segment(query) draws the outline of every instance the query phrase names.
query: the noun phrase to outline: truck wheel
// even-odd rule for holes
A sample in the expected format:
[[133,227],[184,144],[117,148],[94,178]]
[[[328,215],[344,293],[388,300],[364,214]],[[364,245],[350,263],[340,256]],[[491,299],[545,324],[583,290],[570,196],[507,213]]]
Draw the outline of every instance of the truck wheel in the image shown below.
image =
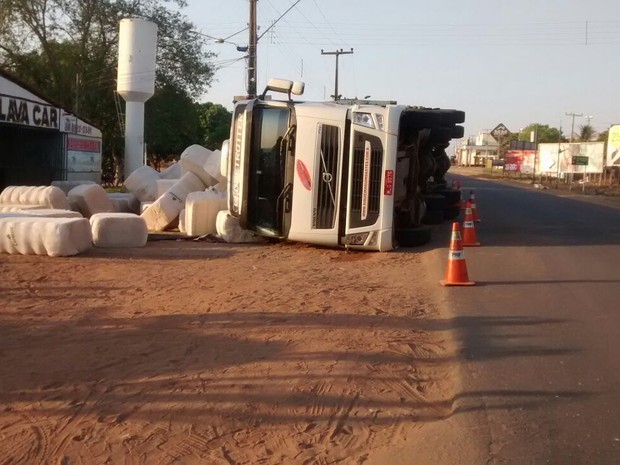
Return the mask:
[[434,225],[441,224],[444,219],[444,209],[440,209],[438,210],[429,210],[423,218],[422,223],[426,225]]
[[436,194],[440,194],[446,198],[446,206],[458,205],[461,199],[461,194],[460,190],[453,189],[449,188],[439,190],[435,191]]
[[464,137],[464,127],[462,126],[455,126],[453,127],[452,128],[452,133],[451,138],[454,139],[459,139]]
[[423,245],[431,241],[431,227],[424,225],[417,226],[419,227],[400,229],[396,231],[396,240],[401,247],[413,247]]
[[454,128],[448,127],[441,127],[437,128],[432,128],[429,138],[429,142],[433,144],[440,143],[447,143],[453,138],[452,133]]
[[442,109],[438,111],[441,113],[442,121],[442,126],[446,126],[454,124],[459,124],[465,122],[465,113],[464,111],[448,109]]
[[419,108],[421,109],[414,109],[406,110],[401,119],[401,128],[416,129],[431,128],[441,126],[442,120],[441,114],[436,110]]
[[446,199],[443,195],[435,194],[429,194],[423,196],[427,209],[427,213],[433,211],[443,211],[447,204]]
[[460,214],[460,206],[458,205],[452,205],[446,207],[443,212],[444,214],[444,219],[449,220],[456,219]]

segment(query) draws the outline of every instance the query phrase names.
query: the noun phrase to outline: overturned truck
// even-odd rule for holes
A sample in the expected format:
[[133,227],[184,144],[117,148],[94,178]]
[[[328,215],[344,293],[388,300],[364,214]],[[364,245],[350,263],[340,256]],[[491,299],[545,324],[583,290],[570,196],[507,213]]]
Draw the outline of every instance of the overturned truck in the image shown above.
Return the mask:
[[[449,192],[444,176],[451,164],[445,151],[451,139],[463,137],[464,111],[423,108],[376,101],[294,102],[290,96],[303,94],[303,84],[273,78],[259,98],[238,101],[235,106],[229,139],[223,148],[223,170],[228,170],[228,212],[238,219],[243,227],[261,236],[354,249],[388,251],[400,246],[418,245],[430,241],[430,228],[424,224],[432,210],[442,215],[458,215],[458,207],[452,212],[445,207],[446,198],[435,193],[448,194],[454,204],[454,192]],[[269,91],[286,95],[280,100],[270,98]],[[438,197],[444,199],[441,208],[436,207]]]

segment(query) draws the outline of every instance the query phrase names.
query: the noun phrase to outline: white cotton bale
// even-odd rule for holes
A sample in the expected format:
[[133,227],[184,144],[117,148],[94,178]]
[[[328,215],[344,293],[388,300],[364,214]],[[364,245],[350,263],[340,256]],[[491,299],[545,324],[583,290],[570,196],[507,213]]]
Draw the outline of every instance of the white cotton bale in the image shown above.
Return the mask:
[[183,173],[191,172],[198,176],[206,187],[210,187],[217,184],[218,180],[205,171],[205,165],[213,152],[199,145],[195,144],[185,149],[181,156],[179,163]]
[[140,202],[153,201],[157,198],[157,181],[160,177],[159,172],[149,166],[141,166],[132,172],[124,182],[124,188],[135,196]]
[[178,180],[179,179],[161,179],[157,180],[157,198],[161,197],[163,195],[174,186]]
[[78,203],[75,199],[68,199],[70,210],[82,214],[81,210]]
[[261,237],[256,236],[251,232],[242,228],[237,218],[230,216],[227,210],[222,210],[217,214],[216,223],[217,234],[225,241],[229,243],[255,243],[264,241]]
[[182,175],[181,165],[177,162],[169,166],[160,172],[160,179],[181,179]]
[[70,209],[67,197],[63,191],[59,188],[54,186],[8,186],[0,194],[0,204],[40,205],[46,208]]
[[112,203],[114,207],[114,212],[131,213],[138,213],[140,210],[140,203],[136,197],[132,193],[128,192],[113,192],[107,194]]
[[76,255],[90,249],[92,245],[92,238],[90,224],[86,218],[58,218],[21,216],[17,217],[0,218],[0,253],[31,255],[68,256]]
[[140,214],[144,213],[154,202],[150,201],[148,202],[141,202],[140,207]]
[[0,204],[0,213],[3,213],[29,210],[45,209],[45,207],[41,205],[24,205],[4,204]]
[[216,224],[216,220],[218,212],[227,209],[226,196],[211,188],[203,192],[194,192],[189,194],[186,200],[185,207],[185,226],[188,235],[192,235],[217,234]]
[[160,197],[140,215],[145,219],[149,231],[163,231],[177,219],[181,211],[184,207],[187,196],[192,192],[203,191],[205,187],[199,177],[189,171],[171,187],[165,194]]
[[130,213],[99,213],[94,215],[90,219],[90,223],[92,232],[93,244],[97,247],[142,247],[146,245],[148,238],[148,232],[145,220],[136,214]]
[[83,216],[88,218],[97,213],[106,213],[114,211],[114,205],[103,188],[99,185],[95,184],[84,184],[76,187],[71,190],[68,195],[69,200],[77,204]]
[[186,210],[184,209],[180,211],[179,218],[178,228],[180,233],[186,234],[187,230],[185,226],[186,222],[185,216]]
[[222,193],[226,193],[227,191],[227,182],[221,182],[212,187],[217,191]]
[[35,209],[31,210],[21,210],[16,213],[22,214],[28,216],[38,217],[61,218],[82,218],[83,216],[78,212],[73,211],[69,210],[57,209]]
[[30,215],[25,212],[14,211],[12,212],[0,212],[0,218],[5,218],[24,217],[33,217],[33,215]]
[[222,158],[220,150],[215,150],[208,155],[205,161],[204,165],[204,169],[212,178],[216,179],[218,183],[225,182],[227,177],[221,174],[221,168]]
[[97,184],[93,181],[87,180],[76,180],[74,181],[52,181],[51,186],[57,187],[61,189],[66,195],[73,188],[83,184]]

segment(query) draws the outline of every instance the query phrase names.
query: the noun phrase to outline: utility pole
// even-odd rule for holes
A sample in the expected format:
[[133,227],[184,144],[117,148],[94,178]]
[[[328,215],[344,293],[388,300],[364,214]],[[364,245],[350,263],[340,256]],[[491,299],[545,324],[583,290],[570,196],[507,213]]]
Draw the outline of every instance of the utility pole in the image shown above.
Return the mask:
[[257,33],[257,0],[249,0],[250,6],[250,10],[248,26],[249,33],[248,52],[247,81],[247,93],[249,98],[255,98],[257,93],[257,45],[259,40],[269,31],[293,8],[302,0],[298,0],[294,3],[271,24],[268,28],[264,30],[259,37]]
[[570,143],[574,142],[573,141],[574,125],[575,117],[581,117],[584,115],[582,114],[577,114],[573,112],[572,113],[566,112],[565,114],[572,117],[572,121],[570,138],[569,139]]
[[353,54],[354,52],[352,47],[349,51],[343,51],[343,49],[337,50],[333,52],[325,52],[321,50],[321,55],[335,55],[336,59],[335,74],[335,82],[334,101],[339,100],[338,87],[339,65],[339,56],[346,54]]
[[556,169],[556,189],[560,188],[559,187],[560,164],[560,155],[562,152],[561,148],[562,130],[562,123],[560,120],[560,125],[558,139],[558,148],[557,152]]
[[75,134],[79,133],[78,132],[78,126],[79,102],[80,74],[76,72],[75,85],[75,102],[74,106],[75,118]]
[[257,90],[257,44],[258,40],[257,35],[257,0],[249,0],[250,6],[249,24],[248,27],[249,31],[248,54],[247,83],[247,93],[249,98],[255,98]]

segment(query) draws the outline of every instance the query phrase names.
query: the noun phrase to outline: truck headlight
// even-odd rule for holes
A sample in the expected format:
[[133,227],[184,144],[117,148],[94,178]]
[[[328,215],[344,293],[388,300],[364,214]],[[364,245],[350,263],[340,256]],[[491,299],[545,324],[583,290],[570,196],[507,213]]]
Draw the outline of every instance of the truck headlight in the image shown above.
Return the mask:
[[353,115],[353,123],[362,126],[373,129],[375,129],[375,125],[371,113],[354,112]]
[[346,235],[344,241],[345,245],[364,245],[369,235],[369,232],[366,232],[362,233],[358,233]]

